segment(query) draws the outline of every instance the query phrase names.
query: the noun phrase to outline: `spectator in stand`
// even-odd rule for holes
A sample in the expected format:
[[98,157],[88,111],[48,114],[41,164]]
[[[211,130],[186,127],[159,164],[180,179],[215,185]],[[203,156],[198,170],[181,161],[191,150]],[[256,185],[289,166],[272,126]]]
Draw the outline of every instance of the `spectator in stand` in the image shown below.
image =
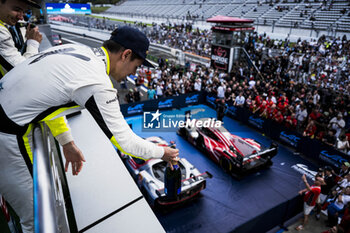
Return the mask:
[[148,90],[147,91],[148,99],[150,100],[155,99],[156,93],[156,92],[152,86],[149,86]]
[[275,114],[274,118],[271,119],[275,120],[277,123],[282,124],[284,120],[284,119],[283,115],[281,111],[277,111],[276,116]]
[[338,217],[342,217],[342,215],[344,207],[345,206],[350,202],[350,186],[347,186],[344,190],[340,192],[335,200],[329,204],[327,208],[328,220],[328,225],[331,227],[336,226],[338,222]]
[[226,88],[223,82],[222,82],[218,88],[217,91],[217,97],[221,99],[224,99],[225,97],[225,92]]
[[163,89],[162,85],[158,82],[156,85],[156,89],[157,99],[159,99],[163,97]]
[[322,116],[322,115],[317,108],[313,108],[309,116],[309,121],[313,120],[317,122]]
[[341,221],[337,228],[339,233],[340,232],[349,233],[350,231],[350,206],[349,204],[344,212],[344,216],[343,216]]
[[296,115],[297,114],[293,113],[292,114],[286,117],[285,122],[285,126],[289,129],[296,129],[297,125],[297,122]]
[[308,221],[308,217],[315,206],[318,199],[319,195],[321,192],[321,185],[325,183],[324,182],[323,178],[319,177],[316,177],[315,180],[314,185],[310,186],[307,181],[305,173],[302,177],[302,181],[303,181],[306,187],[306,188],[298,192],[301,195],[305,193],[304,200],[304,214],[303,223],[297,227],[296,228],[297,232],[303,230],[306,225]]
[[313,99],[313,103],[315,106],[319,103],[320,99],[320,96],[317,90],[314,91]]
[[237,107],[243,107],[245,103],[245,97],[243,96],[243,92],[240,92],[238,96],[236,98],[233,105]]
[[335,136],[338,138],[340,134],[345,126],[345,120],[344,122],[343,117],[341,113],[337,113],[339,114],[337,116],[332,118],[329,123],[328,127],[332,129],[336,130],[336,132]]
[[336,185],[335,178],[333,174],[333,170],[331,167],[327,166],[323,169],[324,175],[323,173],[323,178],[325,183],[321,185],[321,191],[319,199],[319,203],[316,204],[316,209],[317,207],[316,214],[316,218],[317,220],[320,219],[320,214],[322,205],[324,204],[327,198],[327,197],[331,192],[332,188]]
[[201,91],[201,88],[202,84],[200,79],[196,79],[195,83],[194,84],[194,90],[197,91]]
[[252,97],[253,96],[249,95],[245,102],[245,106],[249,109],[250,109],[250,107],[252,104]]
[[343,190],[345,190],[346,187],[350,186],[350,175],[349,173],[345,173],[344,178],[341,178],[342,177],[341,175],[339,180],[337,184],[335,190],[334,188],[333,193],[332,195],[335,196],[337,196],[335,195]]
[[349,143],[346,135],[342,135],[337,139],[337,143],[336,148],[340,151],[346,154],[347,154],[349,149],[350,149]]
[[134,94],[133,89],[129,89],[129,91],[125,96],[125,102],[127,103],[131,103],[135,102],[134,98]]
[[303,136],[308,137],[310,137],[312,140],[315,136],[315,135],[317,128],[315,124],[315,121],[313,120],[311,120],[308,124],[306,128],[303,133]]
[[350,170],[350,163],[348,162],[342,162],[342,163],[338,176],[342,178],[346,177],[345,176],[349,174]]
[[255,78],[251,76],[250,79],[249,84],[248,82],[249,86],[249,89],[253,89],[255,87],[256,83],[254,79]]
[[262,114],[265,110],[267,107],[266,101],[261,101],[263,102],[259,105],[261,106],[259,106],[255,109],[253,113],[256,114],[254,113]]
[[336,142],[336,138],[334,134],[335,134],[335,130],[331,129],[329,129],[327,133],[322,139],[322,141],[326,144],[330,146],[334,146]]
[[141,96],[143,96],[140,91],[138,87],[137,89],[135,86],[134,91],[134,96],[133,94],[134,98],[134,102],[138,102],[141,101]]
[[148,68],[146,72],[145,71],[146,78],[148,82],[148,85],[150,85],[152,77],[152,73],[149,67]]
[[297,124],[297,128],[298,130],[301,129],[301,128],[305,121],[308,115],[307,111],[304,105],[300,105],[300,108],[296,110],[296,117],[298,122]]

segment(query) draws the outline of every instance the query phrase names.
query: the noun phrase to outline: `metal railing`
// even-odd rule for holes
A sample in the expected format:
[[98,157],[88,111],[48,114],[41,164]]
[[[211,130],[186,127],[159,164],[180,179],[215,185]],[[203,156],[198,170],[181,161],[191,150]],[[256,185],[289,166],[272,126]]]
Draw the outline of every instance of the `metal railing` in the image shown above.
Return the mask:
[[35,127],[33,131],[33,173],[34,195],[34,215],[35,233],[57,233],[61,232],[66,233],[70,232],[69,228],[61,182],[58,170],[62,169],[58,160],[59,153],[55,145],[55,142],[53,137],[45,124],[40,124]]

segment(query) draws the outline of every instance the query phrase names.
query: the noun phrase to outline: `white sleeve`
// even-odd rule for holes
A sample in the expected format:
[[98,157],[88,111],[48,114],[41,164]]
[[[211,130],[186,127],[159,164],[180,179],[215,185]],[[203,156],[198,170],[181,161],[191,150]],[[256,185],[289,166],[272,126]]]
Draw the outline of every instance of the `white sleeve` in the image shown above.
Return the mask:
[[38,53],[40,51],[38,51],[40,44],[38,41],[32,39],[28,39],[30,40],[27,40],[27,43],[26,52],[22,55],[26,58],[28,58]]
[[0,51],[1,65],[7,70],[5,71],[10,71],[13,67],[22,62],[26,60],[16,48],[10,32],[9,31],[5,26],[0,26]]
[[[157,158],[162,158],[165,149],[143,139],[135,134],[130,128],[123,116],[120,110],[119,103],[116,90],[112,88],[105,88],[91,94],[90,98],[83,104],[93,117],[97,123],[106,135],[117,148],[124,153],[136,157],[140,157],[144,159]],[[88,88],[82,88],[74,93],[78,95]],[[80,101],[84,101],[81,98]]]

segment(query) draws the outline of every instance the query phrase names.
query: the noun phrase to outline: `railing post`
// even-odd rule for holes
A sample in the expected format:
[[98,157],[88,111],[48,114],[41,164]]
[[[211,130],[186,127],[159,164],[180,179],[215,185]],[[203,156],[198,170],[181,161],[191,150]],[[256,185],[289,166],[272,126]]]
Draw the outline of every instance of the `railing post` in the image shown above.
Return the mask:
[[33,131],[33,175],[34,197],[34,218],[35,232],[38,233],[62,233],[60,232],[68,233],[70,232],[62,189],[61,182],[58,169],[62,169],[57,163],[55,156],[59,156],[54,143],[54,139],[50,133],[47,126],[44,124],[38,124]]
[[50,163],[48,153],[48,145],[45,128],[43,125],[36,126],[33,131],[33,145],[34,151],[33,170],[34,198],[34,215],[35,233],[56,233],[58,232],[56,219],[55,202],[53,186],[52,181],[52,176],[49,165]]

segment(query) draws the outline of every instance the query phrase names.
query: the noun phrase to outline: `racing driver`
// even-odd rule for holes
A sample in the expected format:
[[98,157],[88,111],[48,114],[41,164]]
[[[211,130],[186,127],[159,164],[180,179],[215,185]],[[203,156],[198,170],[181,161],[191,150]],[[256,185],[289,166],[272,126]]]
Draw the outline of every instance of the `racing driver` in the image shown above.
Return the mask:
[[[178,161],[179,150],[167,147],[160,147],[139,137],[131,130],[120,111],[117,90],[113,88],[109,75],[119,82],[128,75],[135,74],[137,68],[141,65],[152,66],[145,58],[148,52],[149,42],[146,36],[139,30],[126,26],[114,30],[109,40],[105,41],[102,47],[92,49],[87,47],[69,44],[51,48],[28,59],[11,70],[0,81],[0,178],[0,192],[15,210],[20,206],[27,209],[26,215],[19,218],[33,219],[33,187],[31,163],[27,161],[31,146],[31,141],[27,136],[34,123],[60,117],[83,108],[87,109],[110,141],[121,151],[126,154],[144,159],[161,158],[167,162]],[[73,167],[82,167],[84,157],[80,157],[71,163]],[[24,232],[34,232],[33,228]]]

